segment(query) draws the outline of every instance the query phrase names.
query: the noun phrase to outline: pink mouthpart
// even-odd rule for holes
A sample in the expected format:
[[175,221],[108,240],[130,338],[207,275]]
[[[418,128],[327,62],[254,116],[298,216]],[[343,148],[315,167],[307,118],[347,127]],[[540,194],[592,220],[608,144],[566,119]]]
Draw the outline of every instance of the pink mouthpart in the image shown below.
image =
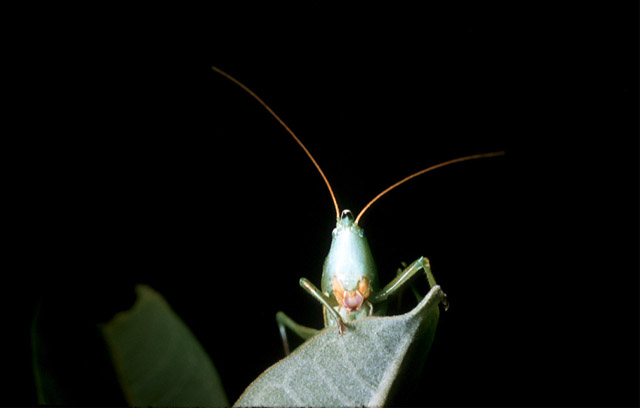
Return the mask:
[[345,294],[343,301],[345,307],[352,310],[358,308],[362,305],[363,299],[362,295],[361,295],[357,292],[353,293],[351,293]]

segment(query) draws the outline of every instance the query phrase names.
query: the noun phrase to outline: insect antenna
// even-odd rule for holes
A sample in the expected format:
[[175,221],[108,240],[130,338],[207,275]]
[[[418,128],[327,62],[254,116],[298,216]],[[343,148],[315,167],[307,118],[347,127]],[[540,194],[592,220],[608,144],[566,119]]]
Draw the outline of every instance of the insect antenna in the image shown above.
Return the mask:
[[435,169],[459,162],[475,159],[492,157],[504,155],[503,150],[498,152],[495,152],[472,155],[450,160],[439,164],[434,165],[414,173],[390,186],[376,196],[362,209],[356,218],[354,223],[357,225],[360,219],[373,203],[393,189],[414,178]]
[[216,72],[227,78],[249,94],[263,106],[285,129],[294,139],[300,146],[311,160],[322,177],[330,193],[336,212],[336,218],[340,220],[340,212],[339,207],[331,186],[327,178],[319,165],[306,147],[295,134],[265,102],[250,89],[238,80],[225,72],[214,66],[211,68]]

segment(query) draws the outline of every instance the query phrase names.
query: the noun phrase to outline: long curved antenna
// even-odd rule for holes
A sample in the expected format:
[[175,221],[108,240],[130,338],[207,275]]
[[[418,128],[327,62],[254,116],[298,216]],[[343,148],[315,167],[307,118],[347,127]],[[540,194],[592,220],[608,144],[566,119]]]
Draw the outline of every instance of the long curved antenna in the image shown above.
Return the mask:
[[280,123],[302,148],[311,160],[319,172],[327,186],[335,207],[336,213],[336,218],[340,220],[340,212],[339,207],[331,186],[327,178],[314,158],[305,146],[294,133],[267,104],[250,89],[242,83],[230,75],[216,67],[212,66],[213,70],[230,80],[252,96],[255,99]]
[[408,181],[411,179],[435,169],[451,164],[474,159],[492,157],[504,155],[504,151],[498,151],[500,152],[495,152],[472,155],[451,160],[435,165],[429,167],[415,173],[395,183],[380,193],[369,202],[359,213],[355,220],[355,224],[357,224],[362,216],[371,205],[391,190]]

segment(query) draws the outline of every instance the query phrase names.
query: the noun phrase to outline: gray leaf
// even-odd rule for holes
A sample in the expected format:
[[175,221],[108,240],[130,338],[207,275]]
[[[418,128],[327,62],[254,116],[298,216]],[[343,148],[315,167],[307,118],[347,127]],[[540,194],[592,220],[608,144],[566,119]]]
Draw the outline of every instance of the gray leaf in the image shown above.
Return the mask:
[[444,295],[439,286],[434,286],[427,295],[411,312],[397,316],[365,318],[349,324],[344,336],[339,335],[336,327],[327,328],[301,346],[292,354],[268,369],[253,382],[240,397],[235,406],[383,406],[397,385],[397,380],[417,356],[417,365],[421,365],[434,337],[439,314],[438,306]]

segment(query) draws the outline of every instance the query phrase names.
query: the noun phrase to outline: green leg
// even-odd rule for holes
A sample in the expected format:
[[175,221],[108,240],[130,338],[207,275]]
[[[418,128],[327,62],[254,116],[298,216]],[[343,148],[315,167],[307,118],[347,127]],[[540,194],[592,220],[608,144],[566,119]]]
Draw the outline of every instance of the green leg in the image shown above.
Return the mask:
[[[437,285],[434,277],[431,271],[428,259],[424,257],[420,257],[420,258],[408,266],[387,285],[371,299],[371,302],[376,303],[386,300],[391,295],[395,293],[413,277],[417,273],[421,270],[423,270],[427,277],[430,287]],[[445,310],[448,309],[448,303],[445,296],[443,300],[443,305],[445,306]]]
[[[419,292],[414,283],[410,283],[409,288],[413,294],[416,299],[417,303],[418,303],[424,298]],[[398,288],[397,296],[398,310],[400,310],[400,305],[402,305],[402,300],[404,293],[405,287]],[[409,265],[405,262],[401,262],[401,267],[397,269],[396,276],[399,276],[403,274],[405,269]]]
[[299,324],[294,321],[284,313],[280,311],[276,315],[276,319],[279,329],[283,344],[285,355],[289,355],[290,351],[287,338],[286,327],[292,331],[300,337],[305,340],[312,337],[319,332],[318,330],[304,326]]
[[339,313],[334,309],[330,299],[313,285],[312,283],[305,278],[300,278],[300,285],[310,294],[323,305],[325,309],[332,315],[338,326],[339,332],[340,334],[344,334],[345,327],[345,323]]
[[[410,288],[416,299],[417,303],[419,303],[423,298],[423,297],[415,286],[414,284],[410,284]],[[401,264],[402,268],[398,268],[397,273],[397,275],[401,275],[404,271],[404,270],[407,266],[407,262],[401,262]]]
[[368,316],[371,317],[373,314],[373,304],[368,300],[366,300],[365,303],[369,308]]

